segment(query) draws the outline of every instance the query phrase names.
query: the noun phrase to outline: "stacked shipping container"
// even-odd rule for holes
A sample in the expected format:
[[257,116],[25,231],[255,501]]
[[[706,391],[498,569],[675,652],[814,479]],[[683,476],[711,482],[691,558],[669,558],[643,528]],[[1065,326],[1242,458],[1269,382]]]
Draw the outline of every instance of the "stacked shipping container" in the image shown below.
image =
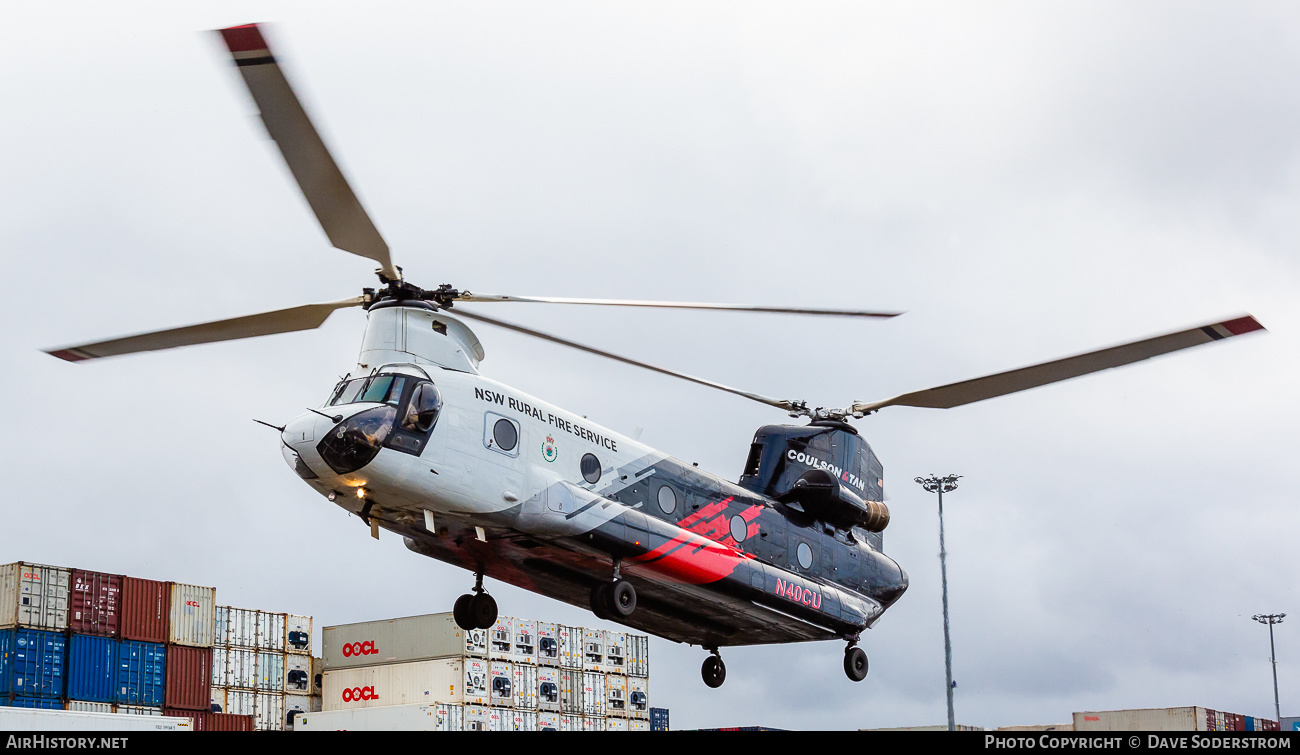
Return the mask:
[[292,715],[320,709],[319,694],[312,681],[311,633],[312,617],[218,605],[215,611],[214,628],[215,642],[210,687],[205,689],[205,696],[212,709],[252,716],[257,730],[283,730],[292,726]]
[[365,729],[407,727],[434,730],[542,730],[603,731],[650,730],[648,637],[502,616],[490,630],[461,630],[448,613],[330,627],[323,629],[322,712],[303,716],[301,729]]

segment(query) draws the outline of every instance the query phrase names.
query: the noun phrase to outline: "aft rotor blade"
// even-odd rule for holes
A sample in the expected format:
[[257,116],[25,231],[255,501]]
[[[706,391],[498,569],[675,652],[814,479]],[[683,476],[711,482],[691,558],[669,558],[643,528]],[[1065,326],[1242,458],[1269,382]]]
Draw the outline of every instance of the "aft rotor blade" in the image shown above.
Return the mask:
[[802,408],[802,402],[774,398],[741,390],[715,382],[622,356],[519,325],[456,308],[454,314],[460,316],[484,322],[552,342],[631,365],[745,397],[758,402],[790,411]]
[[261,119],[280,150],[300,188],[333,246],[337,248],[378,262],[385,278],[396,280],[400,277],[391,261],[388,247],[340,170],[286,79],[256,24],[219,30],[260,112]]
[[475,294],[467,291],[458,296],[456,301],[492,303],[509,302],[532,303],[548,303],[590,305],[738,311],[855,317],[892,318],[903,313],[859,310],[801,307],[779,307],[741,304],[657,301],[610,299],[520,296],[487,294]]
[[874,403],[855,403],[850,410],[855,413],[869,413],[887,406],[906,406],[936,408],[950,408],[1073,378],[1106,369],[1123,366],[1164,354],[1264,329],[1253,316],[1246,315],[1234,319],[1192,328],[1022,368],[907,394]]
[[274,334],[315,329],[321,325],[335,310],[364,304],[364,298],[360,296],[336,302],[312,304],[200,324],[48,350],[48,354],[72,362],[139,352],[167,349],[182,346],[241,339]]

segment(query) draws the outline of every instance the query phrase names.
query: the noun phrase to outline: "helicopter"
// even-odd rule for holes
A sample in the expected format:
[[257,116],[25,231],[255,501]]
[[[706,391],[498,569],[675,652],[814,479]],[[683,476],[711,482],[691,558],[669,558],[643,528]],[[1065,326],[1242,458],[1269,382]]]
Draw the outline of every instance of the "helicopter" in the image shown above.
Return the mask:
[[[707,650],[700,674],[710,688],[726,681],[723,647],[813,641],[844,641],[844,673],[854,681],[866,679],[869,664],[861,638],[905,592],[908,574],[884,552],[883,534],[889,523],[882,462],[852,423],[887,407],[954,408],[1264,329],[1253,316],[1244,315],[1059,359],[875,401],[853,401],[841,407],[813,407],[803,400],[765,396],[614,353],[481,313],[475,305],[517,303],[718,310],[886,319],[898,312],[708,303],[571,298],[474,293],[445,283],[427,290],[407,281],[291,87],[258,24],[218,31],[299,188],[333,247],[377,262],[378,283],[354,297],[47,350],[70,362],[318,328],[337,310],[361,306],[368,318],[356,364],[313,409],[276,428],[285,462],[313,491],[362,520],[376,539],[381,529],[399,534],[409,550],[471,571],[474,586],[453,603],[454,620],[463,629],[488,628],[497,620],[497,601],[483,588],[486,576],[592,611],[597,617]],[[484,323],[758,401],[806,424],[772,424],[756,430],[740,477],[732,482],[480,373],[485,351],[469,323]]]

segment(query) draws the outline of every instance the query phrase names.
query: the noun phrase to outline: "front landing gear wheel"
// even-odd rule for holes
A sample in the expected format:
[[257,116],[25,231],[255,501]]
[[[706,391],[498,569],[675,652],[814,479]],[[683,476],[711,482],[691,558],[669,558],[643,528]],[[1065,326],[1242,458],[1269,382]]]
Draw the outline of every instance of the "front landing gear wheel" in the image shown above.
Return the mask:
[[489,629],[496,623],[498,612],[495,600],[485,592],[479,592],[471,598],[468,607],[468,618],[475,624],[472,628]]
[[712,655],[705,659],[701,669],[701,673],[703,680],[708,687],[713,688],[718,688],[724,683],[726,676],[726,668],[720,656]]
[[611,602],[610,597],[611,583],[605,582],[601,582],[592,589],[591,596],[591,609],[594,615],[598,618],[609,621],[615,619],[609,609]]
[[859,682],[865,679],[868,673],[868,659],[866,654],[860,647],[850,647],[845,650],[844,666],[844,670],[849,679],[855,682]]
[[629,583],[623,580],[619,580],[607,586],[606,595],[608,599],[608,605],[616,619],[630,617],[634,612],[637,606],[637,596],[634,587]]
[[453,611],[453,618],[458,627],[464,630],[470,630],[478,628],[474,622],[473,618],[470,612],[470,606],[474,596],[467,594],[463,594],[457,598],[454,604]]

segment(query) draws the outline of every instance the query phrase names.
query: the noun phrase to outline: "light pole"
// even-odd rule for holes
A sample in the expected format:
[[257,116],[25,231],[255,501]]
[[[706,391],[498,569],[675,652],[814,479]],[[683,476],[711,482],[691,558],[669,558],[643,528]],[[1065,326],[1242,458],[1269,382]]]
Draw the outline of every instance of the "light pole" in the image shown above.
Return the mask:
[[932,474],[929,478],[915,477],[915,482],[921,485],[928,492],[938,493],[939,529],[943,611],[943,619],[945,650],[945,658],[948,731],[955,731],[955,721],[953,701],[953,690],[955,686],[952,676],[951,647],[949,625],[948,596],[946,573],[946,554],[944,539],[942,496],[944,492],[951,492],[957,488],[957,481],[962,475],[949,475],[940,479]]
[[1270,659],[1272,664],[1275,700],[1275,712],[1280,725],[1281,721],[1277,679],[1275,646],[1273,636],[1273,625],[1281,623],[1286,614],[1255,615],[1251,618],[1257,622],[1269,625],[1270,642]]

